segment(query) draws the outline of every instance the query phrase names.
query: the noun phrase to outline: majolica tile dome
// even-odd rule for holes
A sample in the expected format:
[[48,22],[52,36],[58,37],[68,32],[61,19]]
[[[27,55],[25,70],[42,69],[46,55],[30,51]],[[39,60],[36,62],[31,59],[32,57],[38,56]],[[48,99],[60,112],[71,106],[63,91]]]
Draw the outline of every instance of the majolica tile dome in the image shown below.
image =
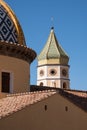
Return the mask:
[[[28,62],[32,62],[35,57],[36,57],[36,53],[31,49],[26,47],[26,45],[24,35],[21,27],[14,13],[10,7],[2,0],[0,0],[0,51],[1,49],[0,54],[3,53],[4,55],[15,56],[19,58],[21,58],[28,61]],[[3,50],[5,51],[2,51]]]
[[1,0],[0,3],[0,40],[11,42],[23,45],[25,45],[25,42],[23,33],[19,23],[16,17],[11,9],[5,2]]
[[35,59],[36,55],[36,52],[30,48],[28,48],[26,44],[24,35],[22,29],[18,20],[16,16],[12,10],[4,1],[5,0],[0,0],[0,92],[5,93],[14,93],[25,92],[30,90],[30,66],[31,62]]

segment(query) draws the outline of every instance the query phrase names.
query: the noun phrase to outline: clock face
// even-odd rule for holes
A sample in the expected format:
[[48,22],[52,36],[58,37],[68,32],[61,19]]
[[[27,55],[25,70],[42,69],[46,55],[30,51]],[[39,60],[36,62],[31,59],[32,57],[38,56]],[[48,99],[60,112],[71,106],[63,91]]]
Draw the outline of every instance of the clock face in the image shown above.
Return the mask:
[[52,76],[56,74],[57,73],[55,69],[51,69],[50,72],[50,73]]
[[62,71],[62,75],[65,76],[67,75],[67,72],[64,68]]
[[40,76],[43,76],[44,75],[44,71],[42,70],[40,70]]

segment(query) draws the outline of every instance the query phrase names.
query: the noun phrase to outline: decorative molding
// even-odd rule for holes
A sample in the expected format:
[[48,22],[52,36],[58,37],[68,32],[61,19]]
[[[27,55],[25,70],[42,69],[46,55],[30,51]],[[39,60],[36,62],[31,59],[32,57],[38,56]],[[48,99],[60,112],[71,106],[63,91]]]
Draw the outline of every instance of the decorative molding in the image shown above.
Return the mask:
[[52,78],[44,78],[42,79],[43,78],[39,79],[36,81],[48,80],[54,80],[52,79],[57,80],[63,80],[70,81],[70,79],[60,78],[54,78],[56,79]]
[[37,67],[41,67],[46,66],[48,67],[49,66],[64,66],[62,67],[66,66],[64,67],[70,67],[70,65],[57,64],[46,64],[42,65],[38,65]]
[[21,59],[26,61],[30,63],[34,60],[36,56],[36,52],[33,50],[29,48],[26,47],[28,46],[24,46],[19,44],[14,43],[16,44],[12,43],[10,43],[2,41],[0,41],[0,55],[3,55],[12,57]]

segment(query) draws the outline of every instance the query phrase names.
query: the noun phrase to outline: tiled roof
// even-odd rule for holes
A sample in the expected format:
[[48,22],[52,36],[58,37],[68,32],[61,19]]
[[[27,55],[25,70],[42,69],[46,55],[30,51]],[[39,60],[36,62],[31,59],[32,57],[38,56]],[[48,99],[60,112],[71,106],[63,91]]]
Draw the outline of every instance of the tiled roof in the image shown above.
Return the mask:
[[68,99],[69,101],[73,103],[81,109],[85,111],[86,113],[87,111],[87,91],[83,91],[71,90],[61,90],[59,93],[64,97]]
[[[12,10],[7,4],[4,0],[0,0],[0,41],[4,41],[4,42],[8,41],[8,44],[10,42],[23,45],[25,46],[26,44],[24,36],[23,31],[17,18],[15,14]],[[4,30],[3,28],[4,26]]]
[[12,113],[16,112],[26,107],[27,106],[28,106],[44,99],[49,97],[50,96],[51,96],[57,92],[55,91],[50,90],[52,91],[45,91],[47,90],[40,92],[32,92],[30,93],[26,92],[28,93],[13,94],[9,94],[6,98],[0,99],[0,120],[3,116],[4,117],[11,114]]
[[7,97],[0,99],[0,119],[9,115],[20,110],[21,110],[27,106],[28,106],[43,100],[44,99],[45,99],[57,93],[61,95],[61,96],[65,98],[77,106],[81,109],[85,111],[86,113],[87,111],[87,92],[85,91],[78,91],[74,90],[76,91],[70,90],[56,89],[54,90],[46,90],[42,91],[30,92],[15,94],[11,94],[7,95]]
[[6,97],[7,95],[7,93],[1,93],[0,91],[0,99]]
[[50,34],[46,43],[45,46],[41,52],[38,56],[38,60],[49,59],[55,58],[59,58],[64,57],[64,58],[69,59],[68,55],[66,53],[61,46],[57,40],[56,36],[52,27]]
[[51,87],[48,87],[44,86],[46,87],[32,86],[31,89],[32,87],[31,91],[35,91],[50,90],[54,90],[58,93],[63,97],[65,98],[78,107],[86,112],[87,112],[87,91],[76,90],[66,89],[55,88]]
[[87,98],[87,91],[83,91],[71,90],[66,90],[66,92],[67,92],[74,95],[81,97]]

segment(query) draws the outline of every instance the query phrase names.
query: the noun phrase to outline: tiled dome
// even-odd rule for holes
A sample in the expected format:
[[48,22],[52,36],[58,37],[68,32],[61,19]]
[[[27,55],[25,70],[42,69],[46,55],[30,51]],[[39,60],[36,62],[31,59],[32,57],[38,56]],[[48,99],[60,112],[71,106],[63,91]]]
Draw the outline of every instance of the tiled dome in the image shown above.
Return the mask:
[[54,32],[54,28],[52,26],[50,34],[46,43],[43,49],[40,54],[39,54],[37,58],[38,58],[38,61],[52,59],[58,59],[60,65],[61,64],[68,64],[69,58],[69,57],[59,43]]
[[5,0],[0,0],[0,55],[2,55],[18,58],[26,61],[30,63],[34,60],[36,56],[36,52],[33,50],[27,47],[25,41],[24,35],[21,27],[15,15],[11,9],[4,1]]
[[2,0],[0,0],[0,41],[4,41],[9,43],[10,42],[23,45],[26,45],[25,40],[23,33],[23,32],[19,23],[15,15],[9,6]]

